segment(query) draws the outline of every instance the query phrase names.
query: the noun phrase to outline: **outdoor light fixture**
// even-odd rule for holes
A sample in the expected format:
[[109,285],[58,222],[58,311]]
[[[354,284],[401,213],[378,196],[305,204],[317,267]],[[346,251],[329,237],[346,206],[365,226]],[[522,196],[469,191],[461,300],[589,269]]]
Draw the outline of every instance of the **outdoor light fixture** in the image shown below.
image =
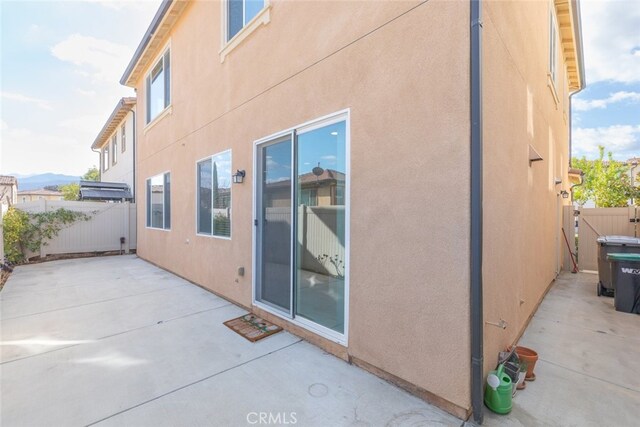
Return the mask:
[[242,183],[246,174],[245,170],[237,170],[237,172],[232,176],[233,178],[233,183],[237,184]]
[[565,191],[567,190],[562,190],[560,193],[561,197],[566,199],[569,198],[569,192]]

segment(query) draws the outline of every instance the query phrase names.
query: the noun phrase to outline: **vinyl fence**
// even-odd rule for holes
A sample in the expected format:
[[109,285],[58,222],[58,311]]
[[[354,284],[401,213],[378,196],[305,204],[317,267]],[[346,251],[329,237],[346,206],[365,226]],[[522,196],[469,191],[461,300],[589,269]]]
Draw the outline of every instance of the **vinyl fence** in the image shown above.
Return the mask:
[[580,209],[578,228],[578,242],[579,264],[580,270],[593,271],[597,271],[597,259],[598,249],[596,239],[600,236],[608,235],[635,236],[640,232],[640,226],[636,227],[638,223],[636,221],[637,216],[635,207],[623,207],[619,208],[584,208]]
[[[32,213],[54,211],[60,208],[78,212],[82,212],[89,216],[89,221],[77,221],[61,230],[58,235],[41,248],[40,256],[43,257],[50,254],[66,254],[90,252],[104,252],[121,250],[125,253],[129,253],[132,249],[136,249],[136,205],[131,203],[110,203],[40,200],[14,205],[18,209]],[[124,237],[124,243],[120,242]]]

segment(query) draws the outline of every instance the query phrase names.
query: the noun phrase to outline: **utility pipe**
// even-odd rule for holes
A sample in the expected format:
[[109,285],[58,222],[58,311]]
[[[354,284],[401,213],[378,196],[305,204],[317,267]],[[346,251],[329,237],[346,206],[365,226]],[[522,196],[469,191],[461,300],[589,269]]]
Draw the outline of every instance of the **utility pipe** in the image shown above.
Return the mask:
[[482,86],[482,7],[481,0],[470,0],[470,115],[471,122],[470,153],[470,290],[471,370],[471,402],[474,421],[478,424],[483,424],[483,329],[484,325],[483,316],[483,295],[482,266],[483,244],[483,187]]

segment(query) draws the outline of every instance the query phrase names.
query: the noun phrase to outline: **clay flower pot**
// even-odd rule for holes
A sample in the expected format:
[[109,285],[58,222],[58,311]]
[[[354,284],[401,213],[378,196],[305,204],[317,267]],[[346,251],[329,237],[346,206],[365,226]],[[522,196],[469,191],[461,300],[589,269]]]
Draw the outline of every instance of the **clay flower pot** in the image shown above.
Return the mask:
[[516,346],[515,350],[517,355],[519,359],[526,363],[527,369],[525,379],[528,381],[533,381],[536,377],[534,371],[535,365],[538,359],[538,354],[533,350],[529,348],[520,346]]

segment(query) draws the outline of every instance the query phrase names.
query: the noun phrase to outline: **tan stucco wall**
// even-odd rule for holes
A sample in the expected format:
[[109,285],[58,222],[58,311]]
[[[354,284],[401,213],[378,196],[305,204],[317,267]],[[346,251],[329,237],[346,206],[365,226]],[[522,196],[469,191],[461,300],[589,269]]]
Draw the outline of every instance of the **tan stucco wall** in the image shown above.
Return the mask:
[[[547,82],[549,47],[549,1],[508,2],[488,1],[484,3],[483,29],[484,35],[484,279],[484,343],[485,371],[495,367],[499,351],[517,339],[559,269],[563,240],[561,233],[561,205],[569,202],[558,195],[561,190],[569,190],[568,172],[568,90],[562,88],[566,84],[563,71],[556,86],[560,102],[557,106]],[[528,144],[533,145],[544,160],[528,165]],[[486,322],[499,323],[502,318],[508,323],[505,330]],[[553,183],[556,176],[564,181],[560,186]],[[558,55],[558,65],[563,63]],[[545,349],[537,349],[543,355]]]
[[56,201],[63,200],[63,195],[43,195],[24,193],[26,194],[18,194],[17,203],[29,202],[33,201],[42,200],[49,200]]
[[[220,5],[215,2],[197,2],[188,7],[171,32],[172,111],[146,130],[141,119],[138,128],[138,188],[143,189],[145,178],[170,170],[172,183],[172,231],[145,229],[145,208],[138,213],[138,255],[246,306],[251,306],[253,141],[284,129],[349,107],[351,116],[351,217],[349,354],[424,389],[461,408],[469,408],[469,312],[468,271],[469,63],[468,2],[431,1],[408,11],[420,2],[272,2],[271,22],[257,29],[220,64]],[[195,234],[195,164],[198,159],[232,148],[233,169],[247,169],[245,184],[232,186],[232,239],[227,241]],[[142,78],[137,84],[137,99],[146,99]],[[145,117],[145,105],[138,104],[138,117]],[[235,273],[240,266],[247,270],[243,278]]]

